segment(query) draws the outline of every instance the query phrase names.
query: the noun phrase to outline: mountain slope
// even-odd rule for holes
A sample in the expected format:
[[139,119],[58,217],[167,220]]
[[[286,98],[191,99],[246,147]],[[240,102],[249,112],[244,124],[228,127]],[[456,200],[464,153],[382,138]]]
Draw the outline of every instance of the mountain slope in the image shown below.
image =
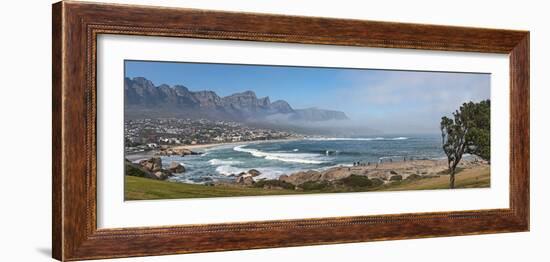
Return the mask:
[[253,91],[247,91],[230,95],[222,98],[212,91],[190,91],[187,87],[180,85],[172,87],[165,85],[155,86],[151,81],[141,77],[131,79],[126,77],[124,82],[125,98],[125,115],[130,118],[153,117],[178,117],[224,119],[228,119],[240,121],[257,120],[265,120],[272,116],[277,116],[289,121],[313,121],[344,120],[348,119],[344,112],[314,108],[302,109],[294,109],[285,100],[270,101],[269,97],[258,98]]

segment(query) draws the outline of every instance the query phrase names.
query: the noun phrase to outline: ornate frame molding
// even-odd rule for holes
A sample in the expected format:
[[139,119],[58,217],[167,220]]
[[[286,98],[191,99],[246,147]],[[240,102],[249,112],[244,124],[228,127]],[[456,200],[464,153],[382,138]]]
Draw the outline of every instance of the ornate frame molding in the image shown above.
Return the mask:
[[[53,43],[52,47],[53,67],[52,93],[53,201],[53,257],[60,260],[76,260],[260,248],[447,236],[529,231],[529,32],[504,30],[352,20],[224,12],[173,8],[103,4],[65,1],[53,4]],[[136,228],[98,229],[96,225],[96,44],[98,34],[116,34],[277,42],[433,50],[501,53],[510,54],[510,97],[511,101],[510,138],[511,151],[510,176],[510,208],[470,211],[424,213],[254,222]]]

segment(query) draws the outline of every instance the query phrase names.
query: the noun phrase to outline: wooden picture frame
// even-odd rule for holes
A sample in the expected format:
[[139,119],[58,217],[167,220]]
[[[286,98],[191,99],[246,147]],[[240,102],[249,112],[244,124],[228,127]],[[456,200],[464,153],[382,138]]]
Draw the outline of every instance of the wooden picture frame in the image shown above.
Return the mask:
[[[336,19],[211,11],[188,9],[89,3],[66,1],[53,4],[53,31],[52,62],[53,66],[52,119],[53,225],[52,241],[54,258],[65,261],[74,260],[108,258],[278,247],[464,235],[529,231],[529,31],[521,31]],[[509,54],[510,63],[510,207],[505,209],[364,216],[255,222],[112,229],[97,229],[96,145],[96,42],[99,34],[110,34],[177,37],[295,43],[352,46],[494,53]]]

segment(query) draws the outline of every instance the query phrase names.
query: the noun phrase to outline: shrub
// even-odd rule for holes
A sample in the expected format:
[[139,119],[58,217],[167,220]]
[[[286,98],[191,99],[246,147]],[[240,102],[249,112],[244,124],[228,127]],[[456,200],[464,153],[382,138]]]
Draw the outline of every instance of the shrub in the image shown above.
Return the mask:
[[326,181],[309,181],[299,185],[299,187],[306,191],[317,190],[322,190],[327,188],[331,185]]
[[150,178],[150,175],[146,173],[146,172],[132,164],[133,163],[126,162],[125,165],[125,175],[140,177]]
[[390,177],[390,181],[401,181],[403,179],[401,175],[394,175]]
[[372,187],[375,187],[380,186],[384,184],[384,181],[382,179],[378,178],[373,178],[369,180],[372,182]]
[[340,180],[345,186],[352,187],[368,187],[373,185],[373,183],[369,178],[365,176],[361,176],[352,174],[351,176],[344,178]]
[[407,180],[415,180],[423,178],[419,175],[415,174],[413,174],[409,175],[406,179]]
[[279,187],[284,189],[293,190],[294,190],[294,185],[290,183],[284,181],[276,180],[262,180],[258,181],[252,186],[262,188],[265,186],[274,187]]

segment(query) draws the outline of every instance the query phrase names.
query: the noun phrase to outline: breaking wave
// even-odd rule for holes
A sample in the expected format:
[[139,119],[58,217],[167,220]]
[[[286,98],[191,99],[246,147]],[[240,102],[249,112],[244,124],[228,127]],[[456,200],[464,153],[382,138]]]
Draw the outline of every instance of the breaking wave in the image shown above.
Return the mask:
[[235,151],[248,153],[255,157],[285,162],[299,163],[308,164],[321,164],[325,162],[318,159],[320,155],[316,154],[304,153],[284,153],[276,152],[270,153],[258,150],[257,149],[245,148],[244,149],[245,145],[240,145],[242,146],[237,146],[232,149]]
[[231,160],[222,160],[214,158],[214,159],[209,160],[208,163],[212,165],[232,165],[239,164],[243,163],[241,161]]
[[222,174],[228,176],[232,174],[238,174],[242,172],[246,172],[247,170],[247,169],[235,167],[230,165],[221,165],[217,167],[216,168],[215,170],[220,174]]

